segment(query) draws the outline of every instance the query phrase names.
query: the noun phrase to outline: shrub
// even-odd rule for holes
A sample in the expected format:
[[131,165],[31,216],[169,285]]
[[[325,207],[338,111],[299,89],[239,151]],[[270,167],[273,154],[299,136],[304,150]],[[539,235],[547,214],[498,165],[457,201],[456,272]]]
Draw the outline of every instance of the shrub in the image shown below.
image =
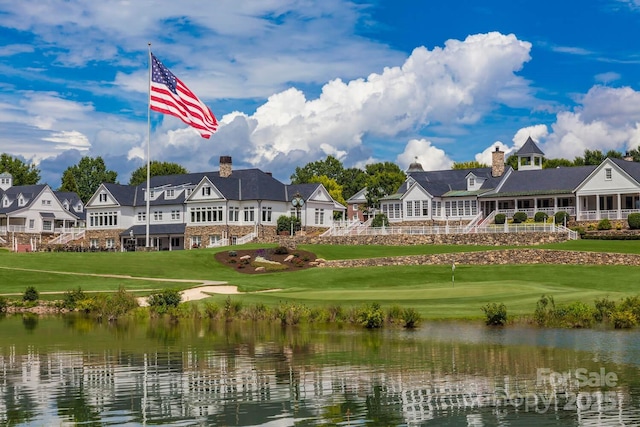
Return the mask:
[[402,311],[401,317],[405,328],[412,329],[416,327],[421,320],[421,315],[413,308],[407,308]]
[[78,289],[73,290],[69,290],[65,293],[63,298],[62,307],[71,311],[75,310],[79,302],[87,298],[86,296],[80,287],[76,288]]
[[159,314],[164,314],[168,312],[173,308],[177,308],[183,298],[178,290],[169,289],[165,289],[158,293],[151,294],[148,298],[148,303],[151,310]]
[[228,256],[231,257],[236,257],[237,255],[237,251],[233,250],[229,251],[228,252]]
[[534,319],[539,326],[547,326],[555,323],[557,315],[554,300],[552,296],[542,295],[540,299],[538,300],[534,314]]
[[378,328],[382,327],[384,320],[384,315],[383,311],[378,303],[372,303],[360,309],[357,320],[359,323],[369,329]]
[[295,325],[306,319],[310,316],[310,311],[307,307],[303,305],[298,303],[287,302],[285,303],[281,303],[276,309],[276,315],[280,320],[283,325]]
[[600,230],[610,230],[612,227],[612,225],[609,219],[605,218],[601,220],[600,220],[597,226],[597,229]]
[[282,215],[277,219],[277,229],[276,229],[278,233],[283,232],[290,232],[292,227],[293,222],[293,226],[294,232],[301,229],[301,219],[294,216]]
[[536,212],[534,216],[534,221],[537,222],[546,222],[548,218],[548,214],[547,214],[544,212]]
[[634,327],[638,324],[638,319],[632,311],[628,310],[617,310],[612,313],[611,317],[611,321],[616,329],[626,329]]
[[288,254],[288,250],[286,247],[282,246],[279,246],[274,249],[273,253],[276,254],[280,255],[284,255]]
[[394,303],[387,311],[387,321],[390,323],[395,323],[396,321],[401,319],[403,310],[399,305],[395,304]]
[[628,224],[630,229],[640,229],[640,213],[630,213],[628,216]]
[[637,319],[640,319],[640,296],[633,296],[631,297],[625,297],[620,303],[618,307],[619,311],[629,311],[633,313]]
[[501,213],[497,214],[496,214],[494,218],[494,223],[497,224],[504,224],[506,221],[506,215]]
[[555,221],[555,223],[559,225],[563,225],[567,222],[569,221],[569,214],[564,211],[560,211],[555,213],[554,217]]
[[562,308],[561,312],[562,318],[560,319],[562,326],[574,328],[583,328],[592,326],[595,318],[595,310],[582,302],[574,302],[565,307]]
[[219,315],[220,311],[220,307],[214,302],[206,302],[205,304],[204,311],[205,317],[209,318],[210,319],[217,319]]
[[384,214],[379,213],[381,214],[376,214],[373,220],[372,219],[371,227],[376,228],[385,227],[389,226],[389,222],[387,216]]
[[39,294],[35,287],[31,286],[30,286],[28,287],[27,287],[22,297],[23,301],[28,302],[34,302],[38,301],[39,297]]
[[507,322],[507,310],[505,304],[501,303],[489,303],[482,308],[482,309],[486,316],[485,323],[486,325],[495,326],[504,326]]
[[515,212],[513,216],[513,222],[517,224],[518,223],[523,223],[527,221],[528,217],[526,213],[524,212]]
[[3,296],[0,296],[0,312],[6,312],[7,308],[9,304],[7,298]]
[[226,320],[229,321],[233,320],[232,318],[237,316],[240,312],[242,308],[242,301],[232,301],[229,295],[225,301],[223,310]]
[[610,300],[606,297],[601,299],[597,299],[594,301],[595,311],[594,317],[596,321],[601,322],[610,320],[612,314],[615,310],[616,306],[615,302]]

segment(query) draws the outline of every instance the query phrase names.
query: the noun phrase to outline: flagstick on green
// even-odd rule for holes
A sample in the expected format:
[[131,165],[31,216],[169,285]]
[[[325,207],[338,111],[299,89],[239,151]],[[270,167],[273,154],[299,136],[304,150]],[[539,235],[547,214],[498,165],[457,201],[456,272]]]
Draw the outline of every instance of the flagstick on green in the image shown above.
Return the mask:
[[455,261],[453,261],[452,266],[452,287],[456,286],[455,285],[455,270],[456,266],[455,265]]

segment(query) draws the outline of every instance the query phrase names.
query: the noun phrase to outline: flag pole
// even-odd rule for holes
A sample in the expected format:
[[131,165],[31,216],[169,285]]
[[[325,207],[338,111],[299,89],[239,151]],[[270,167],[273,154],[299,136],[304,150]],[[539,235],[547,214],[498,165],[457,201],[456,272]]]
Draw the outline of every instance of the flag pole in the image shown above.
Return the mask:
[[150,119],[151,103],[151,75],[152,71],[151,44],[149,41],[148,46],[148,62],[149,66],[148,77],[148,115],[147,132],[148,130],[147,139],[147,161],[146,192],[146,235],[145,246],[146,250],[149,250],[150,244],[150,238],[149,234],[150,224],[150,143],[151,123]]

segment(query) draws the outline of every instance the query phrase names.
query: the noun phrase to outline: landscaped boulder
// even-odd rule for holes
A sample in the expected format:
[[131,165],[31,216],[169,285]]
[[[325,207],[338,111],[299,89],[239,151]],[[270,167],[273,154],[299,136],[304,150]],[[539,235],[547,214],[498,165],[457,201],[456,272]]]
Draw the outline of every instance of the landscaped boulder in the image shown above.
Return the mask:
[[288,255],[284,260],[284,262],[291,262],[295,257],[295,256],[291,254],[292,255]]
[[249,255],[245,255],[241,257],[240,256],[240,260],[250,260],[251,258],[251,256]]
[[258,267],[256,267],[255,270],[257,272],[262,272],[266,271],[266,268],[262,266]]

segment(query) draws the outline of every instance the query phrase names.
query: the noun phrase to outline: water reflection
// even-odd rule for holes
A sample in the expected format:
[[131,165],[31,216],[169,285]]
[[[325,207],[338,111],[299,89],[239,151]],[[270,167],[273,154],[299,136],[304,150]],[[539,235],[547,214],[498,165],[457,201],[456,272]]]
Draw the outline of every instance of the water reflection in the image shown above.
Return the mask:
[[[179,325],[164,322],[100,324],[79,317],[43,318],[25,335],[26,324],[22,318],[9,317],[0,321],[3,334],[0,344],[0,422],[4,425],[252,425],[275,426],[300,425],[414,425],[437,424],[482,426],[505,425],[612,425],[639,424],[640,379],[638,361],[630,356],[639,344],[638,334],[613,331],[559,331],[522,328],[492,329],[477,325],[449,323],[430,324],[413,333],[400,330],[368,331],[346,328],[289,328],[257,323],[195,323]],[[580,378],[581,368],[586,373],[616,373],[616,383],[588,384]]]

